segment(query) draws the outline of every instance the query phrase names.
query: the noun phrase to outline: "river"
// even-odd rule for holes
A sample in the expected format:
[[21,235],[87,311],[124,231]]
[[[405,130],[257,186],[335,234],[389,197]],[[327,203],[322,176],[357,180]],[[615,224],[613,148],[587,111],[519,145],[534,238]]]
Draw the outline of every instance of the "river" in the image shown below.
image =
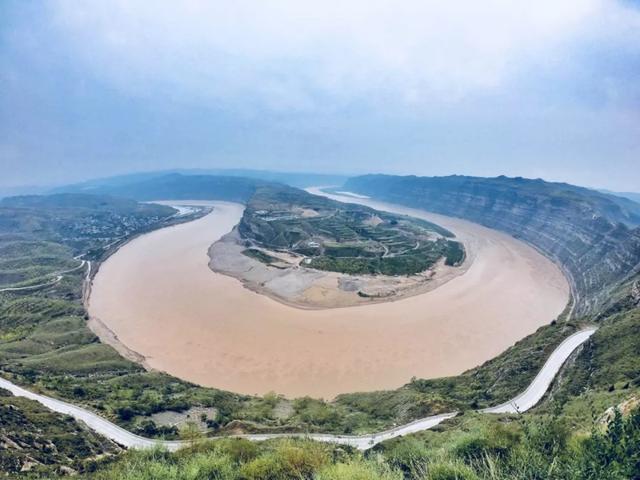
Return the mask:
[[431,220],[453,231],[469,250],[471,263],[466,272],[428,293],[388,303],[324,310],[304,310],[291,307],[244,288],[238,280],[211,271],[208,266],[207,247],[238,224],[244,206],[226,202],[181,202],[185,204],[211,203],[215,210],[201,219],[148,233],[124,245],[102,265],[94,280],[89,301],[89,314],[110,329],[113,335],[98,334],[113,344],[114,338],[145,358],[148,366],[199,384],[249,394],[263,394],[272,390],[290,397],[305,395],[329,399],[340,393],[397,388],[413,377],[430,378],[458,374],[496,356],[514,343],[557,317],[566,306],[570,287],[558,267],[534,249],[508,235],[473,223],[365,199],[339,196],[344,199],[397,213],[405,213]]

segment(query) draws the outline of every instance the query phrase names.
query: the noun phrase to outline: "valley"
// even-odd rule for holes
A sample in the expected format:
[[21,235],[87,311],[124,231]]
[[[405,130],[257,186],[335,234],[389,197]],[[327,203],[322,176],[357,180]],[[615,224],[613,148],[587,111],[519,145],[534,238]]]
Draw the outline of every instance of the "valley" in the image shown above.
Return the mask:
[[141,355],[149,366],[194,382],[249,394],[273,391],[290,397],[303,395],[331,398],[340,393],[394,388],[403,385],[413,376],[425,378],[457,374],[493,357],[523,337],[557,317],[568,303],[568,286],[558,268],[534,250],[508,236],[471,223],[388,204],[375,204],[378,209],[434,222],[455,233],[469,253],[469,269],[430,292],[391,302],[345,308],[301,310],[245,288],[235,278],[215,273],[208,268],[206,254],[209,245],[232,230],[244,214],[242,205],[216,202],[211,213],[200,220],[156,231],[131,241],[103,264],[94,280],[88,313],[106,325],[125,346]]
[[[190,186],[240,185],[244,203],[265,183],[212,178],[184,179],[189,188],[173,175],[169,182],[184,202],[169,202],[179,208],[135,207],[102,197],[96,202],[93,194],[35,198],[0,207],[0,229],[4,250],[2,272],[21,266],[28,257],[51,265],[48,269],[32,270],[21,287],[9,282],[0,293],[0,365],[3,377],[15,383],[79,405],[145,438],[176,438],[188,430],[189,421],[175,426],[161,423],[163,417],[188,417],[189,412],[209,412],[199,435],[294,432],[370,433],[434,415],[494,407],[524,391],[556,347],[579,330],[595,324],[599,330],[567,360],[538,406],[518,420],[501,413],[498,421],[527,432],[527,424],[543,425],[549,411],[557,411],[579,432],[591,424],[585,420],[619,402],[631,402],[638,385],[637,319],[637,275],[621,266],[621,262],[634,263],[633,230],[626,227],[607,239],[616,254],[604,264],[611,268],[603,287],[609,293],[592,306],[597,314],[586,317],[580,304],[593,297],[574,278],[576,269],[560,263],[576,289],[578,308],[570,308],[549,324],[548,316],[534,334],[520,333],[503,352],[487,353],[488,361],[457,376],[413,379],[397,389],[339,394],[332,402],[306,397],[293,398],[275,394],[271,385],[264,396],[247,395],[218,389],[255,346],[266,354],[276,351],[257,343],[262,336],[289,355],[291,337],[277,338],[285,331],[311,324],[296,315],[288,318],[281,313],[291,311],[312,318],[324,310],[295,308],[244,287],[236,278],[211,272],[207,251],[218,228],[206,222],[217,212],[233,212],[221,236],[242,220],[244,206],[227,201],[238,198],[238,190],[211,188],[205,201],[188,201]],[[419,216],[450,231],[465,247],[465,261],[455,269],[459,274],[428,293],[371,305],[326,310],[334,313],[368,311],[356,325],[381,328],[383,317],[377,317],[372,309],[401,307],[402,317],[390,317],[396,328],[410,334],[403,338],[389,330],[381,332],[386,342],[400,338],[403,348],[415,340],[430,355],[439,349],[453,359],[468,354],[454,348],[471,335],[486,333],[491,342],[518,324],[507,318],[498,330],[492,321],[506,310],[519,318],[539,305],[540,294],[514,298],[505,294],[524,281],[507,275],[509,265],[528,251],[534,254],[528,262],[512,264],[521,274],[548,261],[534,250],[508,235],[460,219],[429,213],[407,206],[389,205],[350,184],[336,200],[365,202],[369,208],[394,210],[393,215]],[[156,318],[167,320],[160,324],[139,321],[145,317],[138,314],[117,328],[129,329],[143,341],[157,334],[166,341],[158,347],[159,356],[145,356],[132,349],[113,350],[108,344],[125,345],[119,331],[97,332],[103,343],[87,327],[82,285],[87,273],[76,256],[90,250],[91,275],[101,271],[124,252],[158,235],[164,240],[183,230],[181,239],[152,247],[143,266],[149,266],[146,277],[130,271],[132,279],[148,286],[168,285],[154,294],[157,304],[180,303],[178,294],[185,295],[184,314],[158,311]],[[183,346],[192,367],[223,346],[224,329],[209,337],[206,332],[221,325],[231,328],[236,319],[215,316],[222,306],[248,312],[257,297],[261,300],[235,345],[242,345],[242,356],[235,356],[210,389],[161,372],[155,363],[175,340],[192,336]],[[435,326],[428,321],[412,332],[407,329],[407,317],[418,312],[424,318],[444,312],[418,300],[431,297],[443,299],[461,283],[464,288],[442,304],[470,308],[462,323],[447,322],[432,340],[422,331]],[[207,302],[213,293],[204,284],[199,292],[188,279],[196,270],[184,271],[175,265],[193,262],[203,278],[216,278],[217,291],[197,330],[180,321],[195,312],[193,302]],[[417,435],[417,439],[461,438],[466,424],[485,432],[496,422],[463,415],[446,421],[433,432]],[[38,415],[28,404],[8,397],[12,418],[28,429]],[[85,471],[97,462],[88,455],[56,457],[56,463]],[[470,307],[494,287],[495,308],[484,317]],[[35,461],[36,468],[50,472],[43,463],[50,457],[18,456],[9,454],[18,469]],[[163,178],[132,190],[148,201],[158,184],[166,194],[168,180]],[[105,226],[138,210],[129,232]],[[64,452],[66,437],[60,436],[54,423],[43,423],[53,442]],[[379,451],[390,452],[413,441],[414,436],[381,443]],[[382,340],[345,327],[349,319],[345,314],[342,330],[354,334],[356,344]],[[589,255],[580,261],[583,272],[604,271]],[[259,451],[268,452],[283,445],[285,440],[269,440]],[[195,203],[205,204],[193,216],[180,215]],[[344,353],[327,342],[329,354],[342,361]],[[541,240],[555,232],[545,227],[538,229]],[[363,368],[362,357],[355,357],[350,368]],[[544,252],[532,232],[526,240]],[[407,371],[398,373],[396,386],[406,381]],[[309,328],[304,339],[323,338]],[[471,219],[483,224],[488,220],[477,212]],[[591,201],[588,195],[579,193],[583,206]],[[31,258],[30,248],[46,248]],[[136,286],[120,295],[141,293]],[[397,356],[382,358],[386,364],[403,357]],[[312,448],[301,439],[295,448]],[[513,221],[508,210],[501,211],[506,221]],[[478,336],[470,344],[477,348],[483,337]],[[582,235],[583,242],[598,243],[597,236],[592,240]],[[40,229],[32,217],[51,228]],[[555,265],[549,263],[561,280],[563,276]],[[287,371],[272,363],[272,371]],[[591,279],[603,282],[602,272]],[[366,360],[375,360],[375,354],[366,354]],[[569,287],[564,283],[564,304]],[[420,363],[435,361],[423,356]],[[216,370],[218,359],[207,370]],[[384,343],[378,351],[391,350]],[[340,336],[330,339],[339,346]],[[216,449],[229,448],[223,441]],[[386,372],[372,361],[371,367]],[[492,267],[502,265],[499,275]],[[176,283],[166,283],[175,274]],[[272,329],[281,322],[283,330]],[[184,379],[193,373],[185,369]]]

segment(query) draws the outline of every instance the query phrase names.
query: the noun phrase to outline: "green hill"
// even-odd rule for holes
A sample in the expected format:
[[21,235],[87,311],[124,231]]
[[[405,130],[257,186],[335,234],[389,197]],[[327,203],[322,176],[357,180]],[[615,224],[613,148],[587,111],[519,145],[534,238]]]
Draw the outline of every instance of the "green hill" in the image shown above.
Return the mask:
[[[260,186],[249,201],[239,225],[239,232],[250,248],[247,252],[257,255],[260,251],[252,247],[288,252],[305,258],[303,267],[353,274],[409,275],[422,272],[444,257],[447,265],[457,265],[464,257],[464,250],[460,243],[452,240],[453,234],[445,229],[427,221],[399,215],[394,215],[355,204],[347,204],[310,194],[304,191],[280,185]],[[267,253],[266,257],[258,257],[269,263],[271,258]]]

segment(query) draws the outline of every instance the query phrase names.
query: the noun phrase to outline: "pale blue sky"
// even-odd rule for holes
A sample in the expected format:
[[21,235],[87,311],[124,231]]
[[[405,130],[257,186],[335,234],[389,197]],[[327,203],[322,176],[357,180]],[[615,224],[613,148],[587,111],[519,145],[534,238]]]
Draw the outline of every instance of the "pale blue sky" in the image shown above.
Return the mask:
[[37,1],[1,0],[0,15],[0,186],[65,182],[132,171],[196,167],[259,168],[353,174],[375,172],[441,175],[456,173],[489,176],[502,174],[544,178],[623,191],[640,191],[640,6],[632,1],[575,0],[523,2],[508,0],[453,2],[422,0],[391,1],[375,0],[304,2],[291,0],[218,2],[214,1]]

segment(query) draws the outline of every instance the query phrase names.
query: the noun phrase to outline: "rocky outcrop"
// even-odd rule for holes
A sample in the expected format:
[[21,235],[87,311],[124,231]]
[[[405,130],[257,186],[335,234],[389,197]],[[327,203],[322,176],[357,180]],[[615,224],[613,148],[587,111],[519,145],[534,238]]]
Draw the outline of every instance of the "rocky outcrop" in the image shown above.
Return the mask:
[[482,178],[458,176],[444,177],[406,177],[379,175],[368,175],[350,179],[343,189],[383,200],[470,220],[508,233],[529,243],[557,262],[564,270],[571,283],[576,302],[575,312],[579,314],[592,314],[616,285],[640,271],[640,205],[629,200],[570,185],[518,178]]
[[632,286],[631,293],[631,298],[635,305],[640,305],[640,281],[636,280],[633,284]]

